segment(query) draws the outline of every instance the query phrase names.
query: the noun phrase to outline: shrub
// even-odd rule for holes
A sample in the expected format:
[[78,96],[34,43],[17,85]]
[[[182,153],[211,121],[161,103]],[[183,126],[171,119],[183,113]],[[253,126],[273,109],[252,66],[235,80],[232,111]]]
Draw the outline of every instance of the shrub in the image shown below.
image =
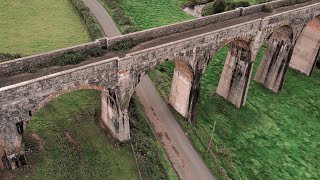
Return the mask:
[[205,5],[202,10],[201,14],[204,16],[210,15],[218,13],[224,12],[226,7],[226,3],[225,0],[216,0],[213,2],[211,2]]
[[246,7],[250,6],[250,3],[246,1],[242,1],[236,2],[230,1],[232,2],[227,2],[226,5],[226,9],[225,9],[226,11],[233,10],[240,7]]
[[270,13],[274,10],[273,9],[272,5],[268,4],[267,5],[263,5],[262,10],[263,12]]
[[116,23],[120,26],[120,29],[122,33],[129,33],[140,30],[137,28],[136,27],[132,20],[128,17],[123,9],[116,1],[117,0],[105,0],[107,6],[109,10],[109,13],[113,15],[113,18]]
[[19,54],[14,54],[4,53],[0,53],[0,62],[2,62],[15,59],[20,58],[21,58],[21,55]]
[[93,15],[90,11],[82,1],[83,0],[68,0],[73,6],[76,10],[85,24],[88,30],[90,36],[92,40],[98,39],[102,37],[104,37],[104,35],[101,28],[99,24]]
[[214,14],[224,12],[226,7],[226,3],[225,0],[216,0],[213,2],[212,13]]
[[201,13],[202,16],[207,16],[213,14],[213,2],[211,2],[207,4],[202,8]]
[[260,4],[273,1],[274,0],[256,0],[256,3],[259,4]]
[[241,1],[235,2],[233,1],[217,0],[216,1],[206,4],[202,10],[202,15],[205,16],[218,13],[222,13],[221,12],[233,10],[239,7],[246,7],[250,6],[250,3],[246,1]]

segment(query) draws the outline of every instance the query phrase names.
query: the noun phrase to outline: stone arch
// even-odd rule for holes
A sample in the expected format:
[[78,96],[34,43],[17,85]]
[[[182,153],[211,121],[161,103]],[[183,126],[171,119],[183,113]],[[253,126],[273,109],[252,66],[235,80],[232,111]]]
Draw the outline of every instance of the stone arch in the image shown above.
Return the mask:
[[285,76],[292,52],[292,47],[294,43],[294,32],[291,26],[286,25],[274,30],[274,32],[267,37],[267,48],[263,57],[259,65],[257,72],[255,76],[255,81],[259,82],[272,91],[277,92],[282,88]]
[[[219,82],[217,89],[217,93],[235,105],[239,108],[245,104],[252,68],[253,61],[252,60],[252,51],[249,38],[241,39],[243,38],[238,38],[228,41],[229,48],[222,73]],[[219,47],[223,47],[226,43],[225,44]]]
[[70,89],[63,90],[53,93],[46,97],[34,106],[34,108],[29,110],[29,116],[31,116],[36,113],[36,112],[47,104],[51,102],[53,100],[65,94],[72,92],[73,91],[80,90],[84,89],[82,90],[88,89],[86,90],[92,89],[97,90],[103,92],[108,90],[103,87],[94,85],[80,85],[75,87],[74,87]]
[[294,48],[290,63],[290,67],[299,71],[309,76],[312,74],[312,71],[317,63],[318,62],[320,62],[320,14],[309,21],[303,29],[300,35],[299,36]]
[[[12,124],[12,126],[15,126],[15,131],[10,133],[12,136],[9,142],[5,142],[0,139],[0,151],[1,159],[5,154],[5,158],[8,164],[8,167],[14,169],[20,166],[24,156],[23,150],[22,143],[23,134],[27,126],[30,121],[32,115],[56,98],[73,91],[84,89],[92,89],[101,91],[101,100],[102,106],[101,115],[103,121],[110,131],[111,134],[117,138],[118,138],[119,134],[119,129],[121,129],[119,121],[119,118],[121,115],[119,108],[119,102],[117,92],[116,90],[107,88],[101,86],[84,84],[85,85],[78,85],[71,88],[58,90],[53,92],[49,95],[39,96],[33,99],[29,99],[28,102],[32,104],[24,108],[30,108],[30,110],[26,109],[18,109],[22,111],[23,120]],[[112,115],[108,114],[111,110],[115,112]],[[0,164],[0,168],[4,168],[1,162]]]
[[[101,86],[91,85],[89,85],[85,84],[87,85],[82,85],[76,86],[70,89],[64,90],[59,91],[50,95],[46,97],[42,100],[31,110],[29,112],[30,120],[32,115],[35,113],[40,109],[53,100],[65,94],[78,90],[97,90],[101,92],[101,101],[102,105],[101,116],[103,121],[108,128],[113,132],[114,132],[113,126],[117,123],[114,123],[119,115],[119,103],[115,91]],[[28,120],[23,122],[24,124],[24,130],[27,126]]]

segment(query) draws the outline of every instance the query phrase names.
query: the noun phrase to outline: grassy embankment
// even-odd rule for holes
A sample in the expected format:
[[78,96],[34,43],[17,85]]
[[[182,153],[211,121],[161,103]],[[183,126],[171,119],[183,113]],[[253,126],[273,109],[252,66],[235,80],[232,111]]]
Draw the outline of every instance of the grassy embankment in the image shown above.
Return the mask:
[[[254,81],[251,82],[246,106],[240,109],[238,109],[218,95],[214,93],[216,90],[227,52],[227,48],[223,48],[210,62],[201,82],[200,109],[198,118],[198,122],[193,128],[176,112],[172,109],[175,116],[197,149],[215,174],[220,174],[222,179],[228,176],[234,179],[257,179],[258,177],[262,179],[306,179],[319,178],[320,175],[316,168],[320,165],[319,153],[318,148],[320,147],[318,130],[320,130],[319,122],[320,116],[319,106],[320,86],[320,69],[315,70],[313,75],[309,78],[297,72],[290,69],[285,84],[284,89],[279,93],[274,93]],[[169,96],[173,72],[174,63],[158,66],[157,74],[151,76],[159,89],[164,97]],[[213,146],[209,152],[207,150],[209,137],[213,137]],[[253,74],[255,74],[259,61],[262,56],[263,50],[261,50],[256,63]],[[211,132],[216,121],[216,125],[214,133]]]
[[[320,117],[319,106],[320,87],[319,70],[315,70],[313,75],[308,78],[303,75],[292,70],[289,70],[283,91],[279,93],[273,93],[254,81],[251,82],[246,107],[238,109],[214,93],[218,83],[228,49],[224,48],[218,52],[210,63],[202,79],[200,111],[197,126],[191,127],[176,113],[174,113],[196,148],[201,154],[208,165],[217,176],[221,178],[228,176],[234,179],[304,179],[319,178],[319,151],[320,143],[316,140],[320,138],[317,133],[320,129],[319,122]],[[161,18],[161,10],[155,5],[136,0],[134,1],[120,1],[134,22],[150,27],[158,26],[149,25],[154,19]],[[170,62],[157,68],[149,74],[165,97],[169,95],[174,63]],[[213,147],[207,153],[207,144],[211,135],[213,139]],[[263,53],[262,48],[254,68],[254,75]],[[170,11],[171,17],[180,16],[181,11]],[[175,2],[156,1],[163,5],[172,6]],[[216,121],[216,127],[214,133],[211,132]],[[165,22],[175,18],[163,18]]]

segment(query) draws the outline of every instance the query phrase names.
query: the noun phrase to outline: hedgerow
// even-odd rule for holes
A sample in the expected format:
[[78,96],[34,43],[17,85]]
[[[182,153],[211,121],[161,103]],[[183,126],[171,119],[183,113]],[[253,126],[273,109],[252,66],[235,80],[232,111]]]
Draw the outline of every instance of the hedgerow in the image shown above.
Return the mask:
[[2,62],[15,59],[19,58],[22,56],[19,54],[14,54],[4,53],[0,53],[0,62]]
[[85,24],[92,40],[98,39],[104,37],[103,31],[102,30],[99,24],[92,13],[91,13],[89,9],[82,1],[83,0],[68,0],[73,6],[78,13]]

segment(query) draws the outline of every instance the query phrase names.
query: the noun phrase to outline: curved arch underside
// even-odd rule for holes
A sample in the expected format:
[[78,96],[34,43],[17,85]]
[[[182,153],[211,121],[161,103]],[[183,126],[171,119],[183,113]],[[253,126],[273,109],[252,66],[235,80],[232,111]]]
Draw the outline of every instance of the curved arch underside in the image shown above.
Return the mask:
[[290,63],[290,67],[299,71],[309,76],[310,76],[314,67],[320,56],[319,57],[320,47],[320,15],[309,22],[302,32],[298,39],[293,52],[292,58]]

